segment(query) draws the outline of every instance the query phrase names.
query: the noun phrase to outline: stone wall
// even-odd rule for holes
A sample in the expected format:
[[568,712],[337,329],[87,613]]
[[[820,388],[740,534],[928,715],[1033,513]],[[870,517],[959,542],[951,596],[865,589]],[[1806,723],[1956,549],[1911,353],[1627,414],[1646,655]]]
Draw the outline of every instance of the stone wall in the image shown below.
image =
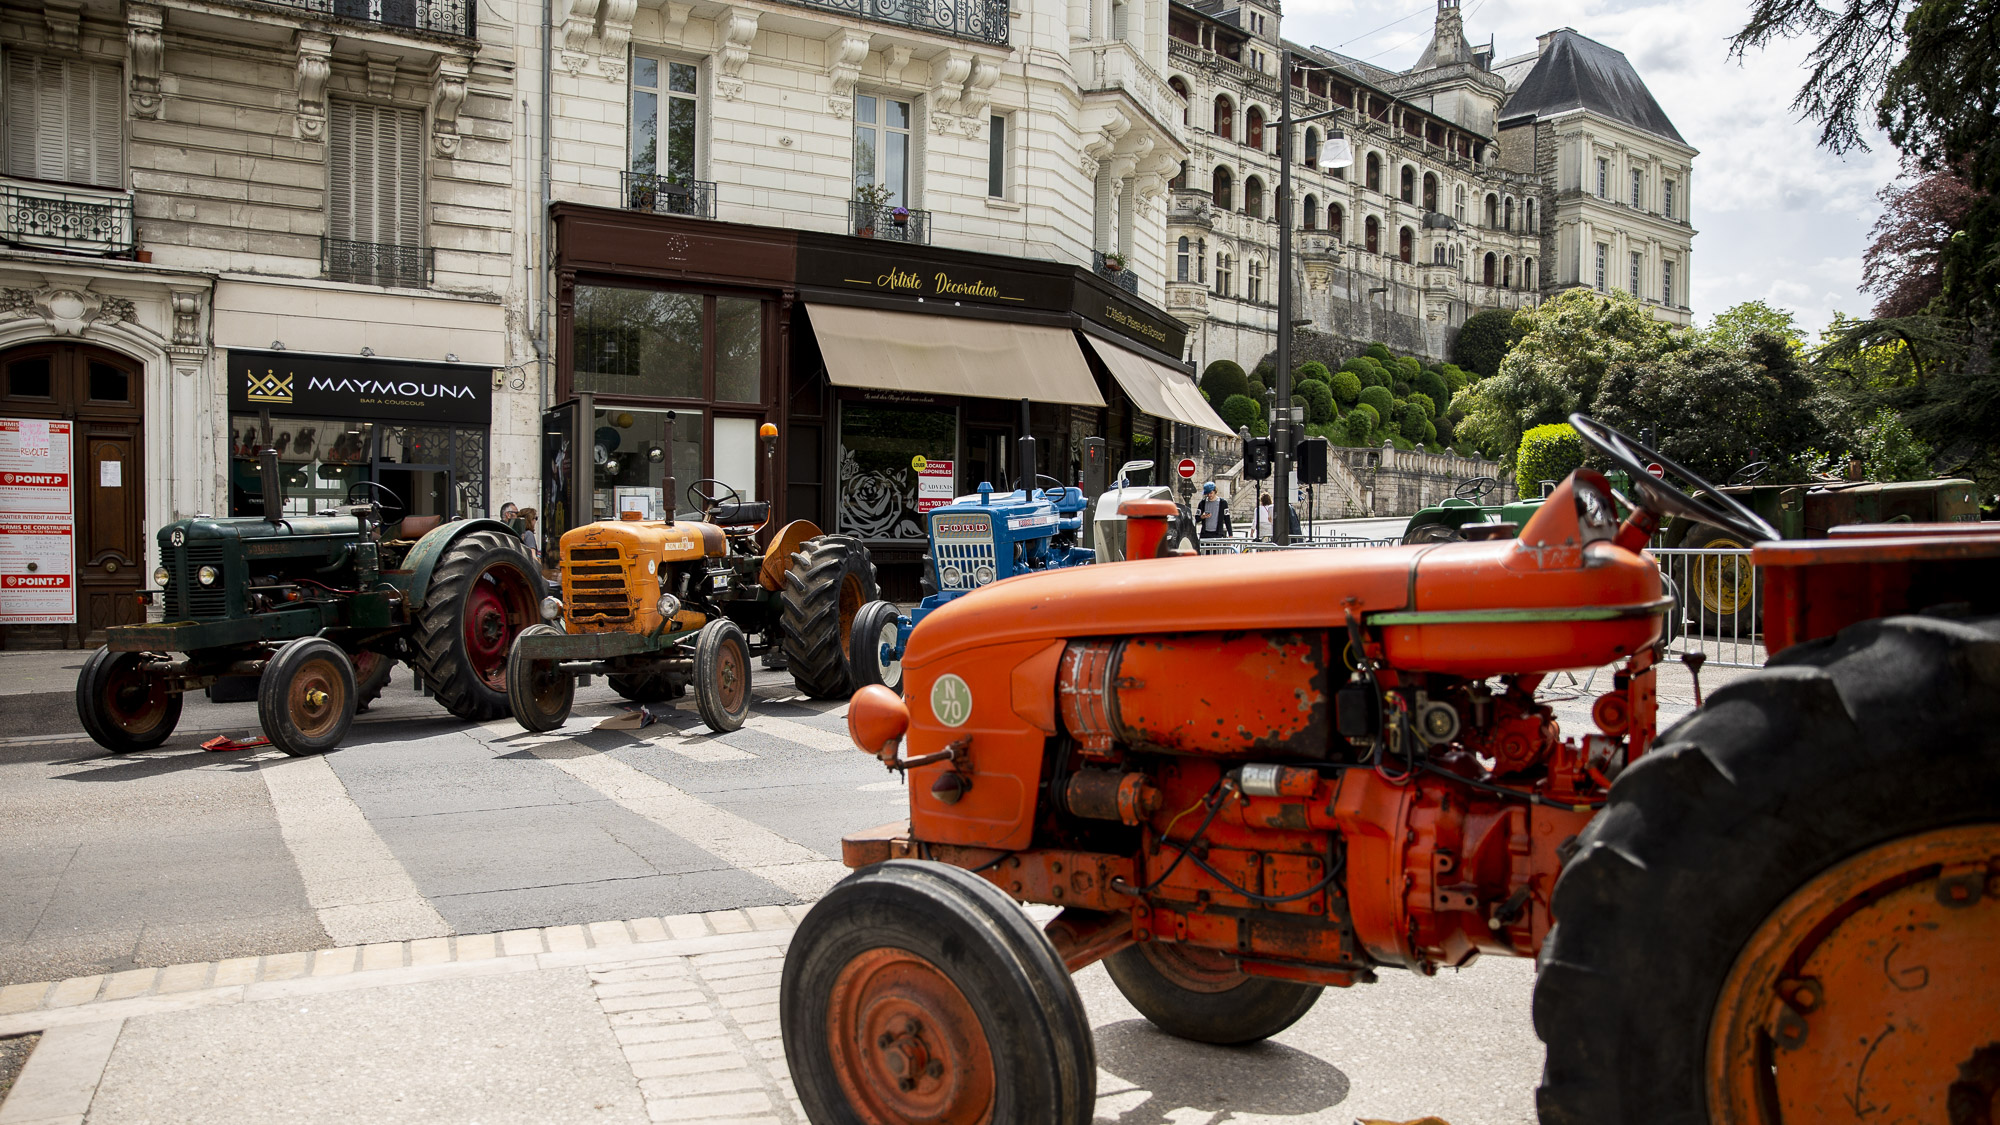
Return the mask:
[[[1386,443],[1380,448],[1333,447],[1330,451],[1328,482],[1313,489],[1313,519],[1407,516],[1450,497],[1461,483],[1485,475],[1501,482],[1483,501],[1489,504],[1508,503],[1516,497],[1511,475],[1499,462],[1447,453],[1434,454],[1419,450],[1401,451]],[[1246,527],[1259,492],[1270,490],[1272,481],[1246,481],[1241,478],[1242,452],[1240,439],[1206,434],[1194,454],[1198,464],[1197,483],[1212,480],[1229,495],[1233,520]]]

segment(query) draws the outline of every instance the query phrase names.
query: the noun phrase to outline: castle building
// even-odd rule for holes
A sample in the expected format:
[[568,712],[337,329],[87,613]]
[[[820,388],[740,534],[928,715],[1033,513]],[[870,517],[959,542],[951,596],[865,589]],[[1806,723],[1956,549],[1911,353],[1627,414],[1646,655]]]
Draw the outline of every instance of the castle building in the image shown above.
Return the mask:
[[[1190,156],[1173,181],[1168,224],[1168,308],[1190,325],[1190,352],[1198,367],[1225,357],[1250,368],[1276,347],[1278,69],[1284,47],[1293,51],[1292,100],[1294,116],[1332,113],[1298,127],[1292,151],[1296,318],[1350,345],[1380,340],[1400,352],[1442,359],[1464,319],[1484,309],[1517,309],[1576,285],[1631,290],[1669,323],[1688,324],[1690,166],[1695,150],[1684,142],[1622,54],[1566,28],[1541,37],[1534,52],[1504,61],[1466,41],[1457,0],[1440,0],[1432,40],[1411,69],[1393,72],[1332,51],[1281,39],[1277,3],[1174,0],[1169,15],[1169,83],[1187,101]],[[1344,146],[1350,165],[1326,158]]]

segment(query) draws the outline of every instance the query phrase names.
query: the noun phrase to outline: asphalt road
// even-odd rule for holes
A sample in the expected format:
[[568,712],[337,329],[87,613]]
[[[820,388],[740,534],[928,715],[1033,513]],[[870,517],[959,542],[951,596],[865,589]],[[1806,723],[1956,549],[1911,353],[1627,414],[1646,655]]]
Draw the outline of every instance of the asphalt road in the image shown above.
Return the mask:
[[[838,838],[905,815],[901,784],[845,740],[841,705],[802,700],[783,673],[760,673],[751,724],[730,736],[710,736],[686,701],[658,724],[630,732],[592,729],[620,709],[603,683],[580,690],[577,714],[560,732],[532,736],[510,721],[462,725],[412,689],[405,669],[336,753],[295,760],[268,750],[206,753],[198,743],[216,733],[255,734],[254,706],[189,699],[178,733],[155,752],[111,757],[80,735],[70,692],[82,653],[0,653],[0,985],[157,965],[456,933],[474,933],[811,900],[840,876]],[[1455,1124],[1529,1121],[1541,1053],[1528,1020],[1532,965],[1488,959],[1432,980],[1389,972],[1381,984],[1327,995],[1306,1020],[1258,1049],[1229,1052],[1170,1040],[1143,1024],[1097,968],[1078,977],[1107,1075],[1099,1120],[1139,1123],[1403,1120],[1434,1113]],[[1582,675],[1556,678],[1545,688],[1567,728],[1583,724],[1590,695]],[[1668,721],[1691,704],[1684,671],[1668,665],[1660,690]]]

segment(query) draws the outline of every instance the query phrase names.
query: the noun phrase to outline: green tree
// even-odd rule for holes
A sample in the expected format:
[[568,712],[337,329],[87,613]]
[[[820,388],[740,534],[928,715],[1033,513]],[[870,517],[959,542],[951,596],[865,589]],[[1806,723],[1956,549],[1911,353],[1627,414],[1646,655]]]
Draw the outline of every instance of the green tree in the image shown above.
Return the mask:
[[1419,392],[1411,394],[1405,401],[1408,410],[1418,412],[1427,421],[1435,419],[1437,415],[1437,407],[1435,401],[1429,396]]
[[1803,349],[1805,334],[1790,311],[1776,308],[1761,300],[1750,300],[1738,304],[1715,315],[1707,328],[1699,334],[1699,341],[1727,350],[1745,347],[1753,335],[1762,332],[1788,342],[1796,349]]
[[1262,409],[1256,400],[1242,394],[1236,394],[1225,399],[1219,413],[1225,423],[1233,430],[1239,431],[1262,419]]
[[1358,397],[1358,402],[1372,408],[1378,420],[1391,418],[1393,413],[1393,397],[1385,387],[1370,386],[1363,389]]
[[1318,361],[1310,361],[1299,366],[1294,374],[1294,382],[1295,386],[1308,380],[1326,383],[1331,379],[1331,373],[1325,365]]
[[1560,482],[1585,462],[1585,448],[1580,437],[1572,426],[1566,422],[1533,427],[1522,435],[1516,465],[1516,487],[1521,496],[1532,497],[1540,495],[1540,482],[1546,480]]
[[1480,378],[1489,378],[1497,373],[1506,354],[1523,336],[1526,329],[1516,325],[1516,314],[1507,310],[1494,309],[1476,313],[1465,321],[1454,340],[1451,350],[1452,364]]
[[[1434,403],[1441,406],[1450,402],[1451,389],[1442,375],[1438,372],[1425,370],[1411,383],[1413,392],[1425,395]],[[1434,409],[1432,416],[1437,415]]]
[[1405,383],[1414,384],[1419,376],[1423,373],[1423,366],[1416,358],[1406,356],[1396,358],[1390,366],[1394,378]]
[[1450,392],[1454,394],[1463,388],[1470,380],[1467,372],[1456,364],[1446,363],[1439,367],[1438,372],[1446,384]]
[[1374,435],[1382,423],[1382,416],[1371,403],[1363,402],[1358,404],[1346,415],[1345,420],[1353,444],[1360,445],[1372,444],[1375,439]]
[[1915,481],[1932,477],[1931,460],[1932,454],[1928,444],[1914,434],[1892,410],[1882,409],[1860,427],[1852,443],[1851,454],[1862,463],[1863,479],[1878,481]]
[[1728,349],[1705,343],[1648,361],[1622,361],[1607,372],[1590,411],[1594,417],[1630,434],[1650,425],[1662,452],[1714,483],[1725,483],[1735,470],[1752,461],[1769,461],[1773,467],[1766,480],[1777,484],[1808,479],[1809,452],[1827,441],[1814,382],[1789,341],[1759,332],[1742,348]]
[[1362,382],[1355,373],[1343,367],[1340,371],[1334,373],[1331,380],[1331,387],[1333,395],[1338,404],[1344,407],[1351,406],[1357,401],[1362,389]]
[[1306,405],[1308,422],[1314,424],[1325,424],[1332,421],[1337,415],[1333,392],[1328,387],[1326,383],[1315,379],[1302,380],[1298,385]]
[[1211,402],[1220,403],[1235,395],[1245,395],[1249,393],[1249,380],[1240,365],[1229,359],[1219,359],[1208,364],[1199,382],[1200,387],[1208,394]]

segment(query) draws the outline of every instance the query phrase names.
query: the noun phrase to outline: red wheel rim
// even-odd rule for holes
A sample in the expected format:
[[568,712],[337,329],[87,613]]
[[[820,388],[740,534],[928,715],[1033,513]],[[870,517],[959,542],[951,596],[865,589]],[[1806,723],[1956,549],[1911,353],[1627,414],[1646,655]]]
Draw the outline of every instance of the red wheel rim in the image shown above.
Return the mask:
[[829,1049],[839,1083],[857,1117],[868,1125],[904,1125],[918,1121],[938,1125],[978,1125],[991,1121],[996,1083],[992,1051],[976,1014],[958,986],[930,960],[901,948],[876,948],[856,956],[837,975],[829,999],[828,1022]]
[[750,683],[750,675],[744,648],[739,643],[727,642],[718,646],[716,665],[718,696],[725,711],[733,714],[746,707]]
[[1169,980],[1185,990],[1201,993],[1217,993],[1229,991],[1248,979],[1234,958],[1207,948],[1179,943],[1152,941],[1139,944],[1140,952],[1154,968]]
[[464,642],[467,659],[477,676],[492,689],[504,691],[506,658],[516,635],[530,623],[531,609],[525,587],[512,571],[496,566],[477,575],[468,590],[463,608]]
[[100,700],[102,713],[128,734],[143,735],[154,729],[162,721],[171,697],[164,684],[144,675],[145,661],[137,659],[125,659],[118,662],[106,678],[101,690]]

